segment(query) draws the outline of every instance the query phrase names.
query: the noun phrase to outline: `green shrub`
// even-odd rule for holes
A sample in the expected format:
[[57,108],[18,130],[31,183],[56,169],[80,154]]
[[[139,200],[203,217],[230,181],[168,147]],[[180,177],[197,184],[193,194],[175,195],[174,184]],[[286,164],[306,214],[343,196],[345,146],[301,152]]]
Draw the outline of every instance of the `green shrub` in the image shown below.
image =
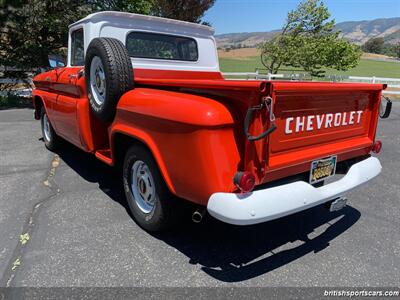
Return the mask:
[[0,96],[0,109],[14,108],[31,107],[32,107],[32,103],[31,98],[21,97],[14,95],[10,94],[6,96]]

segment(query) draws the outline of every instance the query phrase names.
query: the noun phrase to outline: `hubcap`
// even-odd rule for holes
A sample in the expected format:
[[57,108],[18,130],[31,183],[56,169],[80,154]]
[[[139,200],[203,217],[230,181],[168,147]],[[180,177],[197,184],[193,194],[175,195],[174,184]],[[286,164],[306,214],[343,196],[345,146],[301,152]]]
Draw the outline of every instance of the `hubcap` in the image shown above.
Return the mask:
[[96,56],[92,59],[90,69],[90,85],[92,94],[95,101],[98,105],[102,105],[104,102],[106,94],[106,81],[105,77],[104,68],[100,58]]
[[51,140],[51,136],[50,125],[47,115],[48,114],[44,114],[43,117],[43,126],[44,136],[46,140],[46,141],[50,141]]
[[131,192],[135,202],[139,208],[143,213],[147,214],[151,213],[155,206],[155,188],[154,181],[148,166],[143,161],[137,160],[133,165],[131,169],[131,177],[130,182],[131,188]]

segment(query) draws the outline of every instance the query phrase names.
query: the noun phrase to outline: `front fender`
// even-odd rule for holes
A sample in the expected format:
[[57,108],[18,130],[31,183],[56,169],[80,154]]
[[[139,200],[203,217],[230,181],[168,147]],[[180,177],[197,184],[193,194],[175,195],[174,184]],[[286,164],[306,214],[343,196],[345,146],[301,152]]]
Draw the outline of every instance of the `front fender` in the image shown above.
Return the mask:
[[33,88],[32,95],[32,103],[34,110],[34,117],[36,120],[40,120],[41,115],[41,107],[39,103],[40,102],[44,107],[48,115],[48,117],[52,122],[52,116],[49,116],[48,110],[47,108],[47,104],[45,100],[45,97],[42,91],[34,89]]

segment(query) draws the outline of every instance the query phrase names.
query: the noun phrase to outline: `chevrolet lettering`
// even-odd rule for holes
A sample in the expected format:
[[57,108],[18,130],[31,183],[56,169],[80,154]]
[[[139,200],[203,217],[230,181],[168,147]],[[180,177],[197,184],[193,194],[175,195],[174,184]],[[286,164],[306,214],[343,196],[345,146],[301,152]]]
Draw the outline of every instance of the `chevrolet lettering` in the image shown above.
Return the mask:
[[344,126],[349,126],[360,123],[363,111],[352,111],[346,112],[331,113],[315,115],[302,116],[292,117],[286,118],[285,133],[290,134],[294,132],[297,133],[304,131],[308,131],[319,130],[324,128],[328,128]]

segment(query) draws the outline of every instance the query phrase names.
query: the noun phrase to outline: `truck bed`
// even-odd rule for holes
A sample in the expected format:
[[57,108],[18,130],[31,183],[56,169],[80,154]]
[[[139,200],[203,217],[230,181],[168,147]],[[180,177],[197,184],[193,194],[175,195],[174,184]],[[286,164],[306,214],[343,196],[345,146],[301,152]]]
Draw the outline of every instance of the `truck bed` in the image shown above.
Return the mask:
[[[370,152],[375,136],[381,92],[387,86],[379,84],[343,83],[321,82],[269,81],[265,80],[224,80],[220,73],[203,74],[202,72],[188,72],[174,71],[156,76],[151,70],[138,70],[135,74],[138,86],[154,87],[205,96],[219,101],[228,107],[234,114],[238,124],[243,124],[246,112],[249,107],[259,104],[262,97],[269,96],[273,99],[273,109],[277,129],[266,138],[260,141],[250,142],[245,139],[243,133],[243,127],[237,129],[237,145],[241,154],[244,158],[241,163],[242,170],[257,170],[259,184],[302,172],[308,171],[312,160],[332,155],[337,155],[338,162],[352,158],[365,155]],[[271,125],[264,111],[253,119],[250,129],[254,135],[259,134]]]

